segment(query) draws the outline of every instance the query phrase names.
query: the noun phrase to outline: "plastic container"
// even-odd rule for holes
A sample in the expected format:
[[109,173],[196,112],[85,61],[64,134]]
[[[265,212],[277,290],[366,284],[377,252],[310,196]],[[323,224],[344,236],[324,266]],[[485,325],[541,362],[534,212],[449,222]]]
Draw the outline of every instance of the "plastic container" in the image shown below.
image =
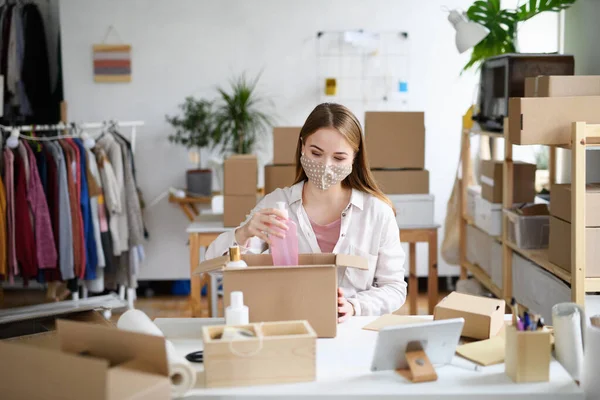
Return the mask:
[[243,300],[243,293],[239,291],[235,291],[230,293],[230,305],[226,308],[225,313],[225,317],[226,325],[234,325],[232,326],[247,325],[249,322],[249,311],[248,307],[244,305]]
[[275,227],[273,228],[285,233],[285,238],[281,238],[274,235],[271,238],[271,246],[270,248],[274,266],[293,266],[298,265],[298,246],[297,227],[295,223],[289,219],[289,215],[285,202],[277,202],[277,208],[283,212],[286,217],[285,221],[288,227],[287,231],[280,230],[281,229]]
[[550,221],[550,216],[546,215],[526,216],[520,215],[511,210],[504,210],[504,214],[507,218],[508,223],[507,228],[508,240],[513,243],[518,247],[522,249],[538,249],[547,248],[549,243]]
[[236,267],[240,268],[247,267],[247,263],[241,259],[241,257],[240,250],[238,246],[233,246],[229,248],[230,261],[225,265],[228,267]]

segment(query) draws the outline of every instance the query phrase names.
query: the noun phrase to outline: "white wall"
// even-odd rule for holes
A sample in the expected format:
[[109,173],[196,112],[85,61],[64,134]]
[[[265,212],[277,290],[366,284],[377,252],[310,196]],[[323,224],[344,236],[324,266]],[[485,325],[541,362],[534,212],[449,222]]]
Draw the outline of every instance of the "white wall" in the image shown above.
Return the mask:
[[[171,186],[184,186],[184,170],[189,166],[186,151],[167,142],[167,136],[171,131],[164,118],[165,113],[173,113],[186,95],[211,95],[215,84],[226,84],[229,78],[246,70],[253,75],[264,68],[261,90],[273,98],[281,124],[301,125],[318,98],[316,76],[315,37],[317,31],[361,28],[375,31],[402,30],[410,33],[411,57],[409,85],[411,92],[410,109],[426,111],[426,166],[431,172],[430,190],[436,197],[436,221],[443,224],[447,200],[451,191],[459,152],[461,116],[471,103],[477,78],[471,73],[458,75],[469,54],[459,55],[454,46],[454,32],[441,6],[467,8],[472,0],[304,0],[300,2],[288,0],[223,0],[219,1],[197,0],[155,1],[145,0],[60,0],[65,95],[69,108],[69,119],[77,121],[114,119],[147,121],[137,143],[136,156],[140,184],[147,202]],[[147,211],[146,218],[151,237],[147,247],[147,261],[141,274],[141,279],[172,279],[189,277],[188,253],[185,230],[188,222],[180,210],[164,201]],[[122,39],[133,46],[132,83],[119,85],[94,84],[92,76],[91,45],[100,41],[111,23],[116,28]],[[418,261],[420,273],[426,271],[426,248],[419,248]],[[456,273],[457,269],[440,262],[440,274]]]

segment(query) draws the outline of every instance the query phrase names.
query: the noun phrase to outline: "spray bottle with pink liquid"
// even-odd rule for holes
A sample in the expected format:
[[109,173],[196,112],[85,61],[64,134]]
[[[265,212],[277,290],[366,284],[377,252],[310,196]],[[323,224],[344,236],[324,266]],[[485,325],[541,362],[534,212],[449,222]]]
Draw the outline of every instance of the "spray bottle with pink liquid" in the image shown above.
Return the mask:
[[289,219],[289,214],[286,206],[286,202],[277,202],[277,208],[282,211],[286,218],[285,222],[288,227],[287,232],[278,228],[285,236],[283,239],[279,237],[273,236],[271,238],[271,244],[270,248],[274,266],[293,266],[298,265],[298,247],[297,226],[293,221]]

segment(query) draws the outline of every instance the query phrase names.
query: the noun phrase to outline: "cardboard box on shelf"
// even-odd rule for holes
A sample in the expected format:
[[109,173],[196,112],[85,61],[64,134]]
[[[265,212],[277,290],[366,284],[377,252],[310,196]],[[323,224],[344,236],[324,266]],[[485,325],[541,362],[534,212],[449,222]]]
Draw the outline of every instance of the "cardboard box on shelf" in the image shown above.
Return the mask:
[[223,213],[223,222],[225,227],[237,227],[246,220],[246,217],[257,204],[257,194],[245,195],[236,196],[226,195],[224,196]]
[[[550,262],[568,271],[571,271],[571,257],[572,253],[571,242],[571,224],[553,216],[550,216],[550,227],[549,250],[548,256]],[[585,231],[586,249],[585,271],[587,277],[600,277],[600,264],[598,260],[600,256],[600,246],[597,245],[600,243],[600,228],[596,227],[592,228],[587,227]]]
[[266,165],[264,171],[265,191],[265,195],[270,193],[279,188],[283,188],[292,186],[295,180],[296,174],[296,165]]
[[[220,339],[226,326],[212,326],[204,327],[202,332],[204,351],[205,384],[207,388],[218,387],[226,387],[314,381],[316,377],[316,342],[317,336],[308,321],[296,321],[266,322],[259,324],[252,324],[240,327],[255,333],[256,337],[233,341]],[[252,353],[252,357],[247,356]]]
[[371,168],[404,168],[425,169],[425,128],[423,112],[365,112],[365,140]]
[[[170,399],[171,390],[164,338],[139,334],[91,324],[60,320],[57,323],[57,335],[59,346],[55,348],[43,348],[25,343],[0,341],[0,359],[12,361],[0,363],[0,374],[5,383],[2,389],[2,398],[35,400],[47,399],[51,392],[52,398],[71,399],[109,400],[134,399]],[[31,384],[32,377],[44,377]]]
[[396,219],[400,227],[432,226],[435,224],[434,217],[434,195],[430,194],[409,194],[407,195],[388,195],[389,198],[396,210]]
[[586,76],[580,75],[570,76],[567,75],[563,76],[542,76],[525,78],[525,92],[524,97],[561,97],[584,96],[600,96],[600,76]]
[[505,301],[501,300],[469,295],[456,292],[452,292],[436,305],[434,312],[434,320],[438,320],[464,317],[465,321],[463,328],[462,336],[474,339],[488,339],[498,334],[504,324]]
[[477,197],[476,200],[475,213],[475,217],[474,219],[475,225],[491,236],[500,236],[502,233],[502,204],[491,203],[491,202],[482,197]]
[[273,127],[273,164],[295,164],[295,158],[298,142],[299,142],[301,127]]
[[550,145],[562,145],[569,144],[571,140],[573,122],[582,121],[592,124],[600,123],[600,96],[580,96],[578,97],[553,97],[513,98],[509,99],[509,138],[512,144],[523,145],[539,144]]
[[[485,160],[481,164],[481,175],[482,197],[489,202],[498,204],[503,202],[503,161]],[[535,183],[536,165],[519,162],[515,162],[514,165],[513,203],[526,203],[533,202],[535,198]]]
[[224,189],[223,194],[226,196],[236,195],[234,196],[252,195],[256,195],[257,191],[258,177],[258,164],[257,157],[253,155],[232,155],[224,161]]
[[[570,184],[554,184],[551,188],[551,194],[550,211],[552,215],[567,222],[571,222],[571,197],[572,193]],[[587,227],[600,227],[600,183],[586,184],[585,205],[585,223]]]
[[299,266],[273,266],[271,254],[245,254],[241,258],[248,264],[248,268],[239,269],[225,267],[228,260],[227,256],[204,261],[196,269],[195,274],[218,270],[223,271],[224,307],[228,306],[231,291],[241,291],[244,295],[244,302],[249,308],[250,322],[304,320],[308,321],[319,337],[335,337],[337,330],[337,305],[338,269],[345,271],[342,267],[351,268],[353,276],[367,274],[368,260],[362,257],[342,254],[299,254]]
[[425,170],[372,170],[371,171],[377,183],[382,191],[386,194],[392,195],[407,194],[429,194],[429,171]]

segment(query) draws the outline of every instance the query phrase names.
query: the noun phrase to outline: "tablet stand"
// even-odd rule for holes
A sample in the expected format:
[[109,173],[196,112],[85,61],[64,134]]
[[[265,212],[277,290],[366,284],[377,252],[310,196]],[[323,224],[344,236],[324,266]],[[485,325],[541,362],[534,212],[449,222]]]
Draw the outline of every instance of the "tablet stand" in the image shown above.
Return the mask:
[[423,348],[422,342],[418,341],[408,343],[405,356],[409,369],[398,369],[397,372],[404,377],[414,383],[437,381],[437,374],[434,368],[426,354]]

